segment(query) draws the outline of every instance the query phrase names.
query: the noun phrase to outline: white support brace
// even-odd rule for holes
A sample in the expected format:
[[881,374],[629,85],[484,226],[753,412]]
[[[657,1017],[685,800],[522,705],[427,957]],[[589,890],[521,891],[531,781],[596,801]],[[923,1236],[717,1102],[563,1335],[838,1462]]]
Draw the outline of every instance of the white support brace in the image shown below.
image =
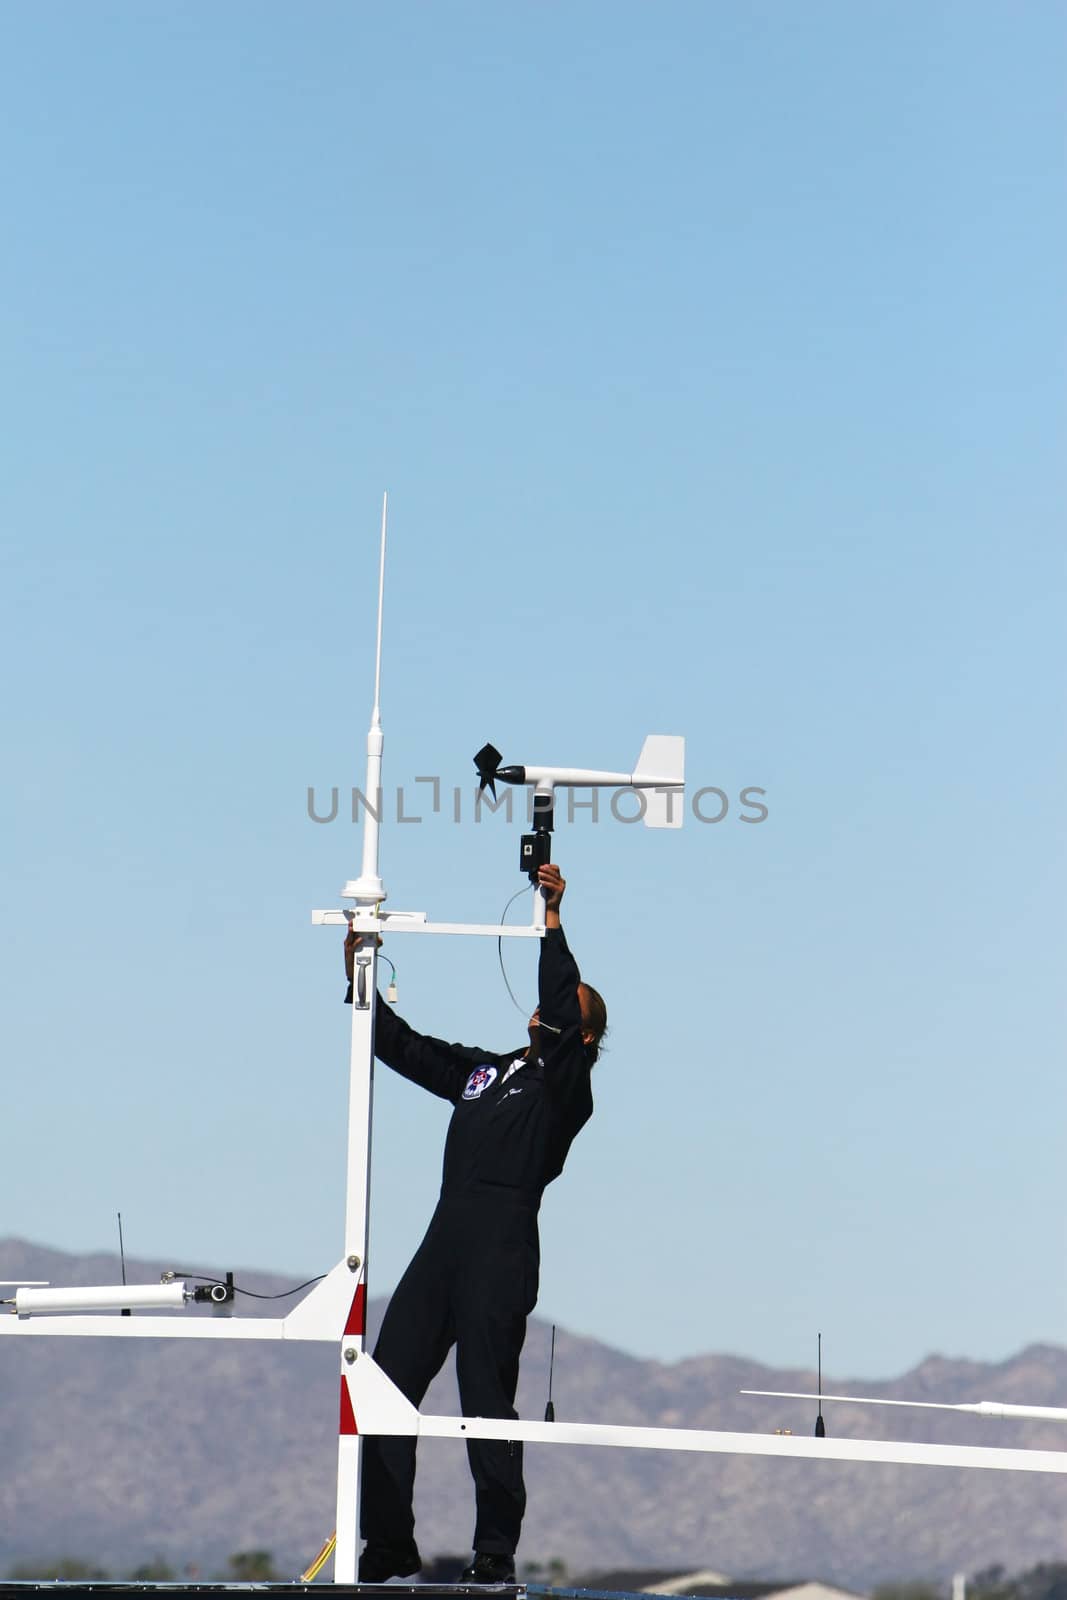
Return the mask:
[[839,1438],[599,1424],[437,1416],[418,1413],[369,1356],[355,1362],[348,1381],[356,1424],[362,1434],[401,1434],[469,1441],[474,1438],[545,1443],[825,1460],[1067,1474],[1067,1452],[1010,1448]]
[[419,1416],[419,1436],[462,1439],[485,1438],[580,1445],[592,1445],[891,1464],[900,1464],[1067,1474],[1067,1452],[1043,1450],[856,1439],[657,1428]]
[[283,1317],[244,1318],[194,1315],[188,1312],[153,1312],[123,1316],[117,1311],[106,1312],[0,1315],[0,1335],[27,1337],[83,1336],[127,1339],[154,1338],[267,1341],[272,1340],[334,1342],[341,1340],[363,1273],[342,1260]]

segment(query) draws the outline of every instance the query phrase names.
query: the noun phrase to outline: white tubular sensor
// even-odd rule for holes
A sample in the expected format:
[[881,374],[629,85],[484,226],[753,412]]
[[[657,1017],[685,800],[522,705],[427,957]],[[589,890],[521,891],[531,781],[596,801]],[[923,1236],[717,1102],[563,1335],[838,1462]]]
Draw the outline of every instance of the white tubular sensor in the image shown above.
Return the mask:
[[52,1288],[20,1287],[14,1297],[16,1313],[20,1317],[40,1314],[132,1309],[181,1309],[185,1303],[186,1294],[184,1282],[178,1281],[168,1284],[99,1286]]

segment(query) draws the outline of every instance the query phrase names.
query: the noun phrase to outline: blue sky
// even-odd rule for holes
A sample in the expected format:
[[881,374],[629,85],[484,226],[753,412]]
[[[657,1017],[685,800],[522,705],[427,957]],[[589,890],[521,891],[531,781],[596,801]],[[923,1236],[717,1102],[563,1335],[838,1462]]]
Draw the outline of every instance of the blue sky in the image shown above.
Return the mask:
[[[991,1359],[1063,1334],[1063,849],[1064,11],[1054,4],[283,5],[38,5],[6,12],[2,152],[6,242],[0,260],[5,777],[3,790],[6,1130],[1,1230],[75,1250],[112,1244],[121,1208],[132,1253],[314,1273],[341,1253],[347,1040],[338,937],[308,922],[358,868],[359,830],[309,821],[305,793],[360,783],[370,698],[380,492],[392,501],[384,689],[387,777],[419,811],[418,774],[467,785],[472,752],[491,738],[509,759],[628,768],[648,731],[686,734],[691,787],[719,785],[733,800],[725,820],[666,834],[584,819],[558,829],[572,947],[610,1007],[611,1045],[596,1073],[597,1112],[544,1205],[541,1313],[628,1350],[671,1358],[713,1349],[804,1365],[821,1328],[828,1372],[889,1375],[934,1350]],[[429,816],[382,832],[391,905],[493,921],[515,888],[518,828]],[[373,1289],[394,1283],[433,1208],[447,1109],[381,1070],[375,1102]],[[523,1035],[487,941],[396,940],[401,1010],[426,1030],[502,1049]],[[743,824],[735,798],[747,784],[766,789],[767,822]],[[508,950],[512,984],[532,999],[533,952]]]

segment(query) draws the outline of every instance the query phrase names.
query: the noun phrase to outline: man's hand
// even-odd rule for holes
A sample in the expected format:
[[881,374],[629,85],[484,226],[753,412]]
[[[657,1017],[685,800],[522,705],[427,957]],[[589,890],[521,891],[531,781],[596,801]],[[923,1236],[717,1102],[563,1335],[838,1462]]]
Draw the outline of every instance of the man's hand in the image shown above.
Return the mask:
[[[344,960],[346,977],[349,983],[354,982],[355,953],[363,944],[363,934],[356,933],[349,922],[344,942]],[[382,942],[381,937],[377,936],[377,943],[379,947]]]
[[346,977],[350,985],[354,980],[354,971],[355,953],[362,943],[362,936],[355,933],[349,923],[344,942],[344,960]]
[[546,901],[546,920],[550,926],[558,926],[561,901],[567,885],[557,865],[551,864],[541,866],[538,870],[538,881],[539,889]]

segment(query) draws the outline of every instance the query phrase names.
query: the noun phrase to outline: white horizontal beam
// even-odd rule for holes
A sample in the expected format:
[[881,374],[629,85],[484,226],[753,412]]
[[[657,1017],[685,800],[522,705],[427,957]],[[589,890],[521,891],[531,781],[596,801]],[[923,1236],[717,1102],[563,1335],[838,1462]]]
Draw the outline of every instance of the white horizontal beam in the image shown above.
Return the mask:
[[[242,1318],[228,1315],[198,1316],[188,1311],[165,1314],[123,1316],[118,1313],[50,1313],[46,1315],[0,1315],[0,1334],[31,1336],[89,1336],[93,1337],[311,1341],[336,1342],[342,1335],[363,1275],[358,1261],[354,1258],[339,1262],[310,1288],[284,1317]],[[76,1288],[57,1292],[68,1294],[99,1294],[101,1290]],[[105,1290],[110,1295],[135,1294],[132,1286]]]
[[[635,1448],[893,1464],[906,1464],[1067,1474],[1067,1452],[925,1443],[577,1423],[550,1423],[505,1419],[448,1417],[418,1414],[397,1392],[371,1360],[364,1358],[359,1376],[377,1381],[385,1410],[374,1415],[375,1408],[358,1407],[361,1434],[416,1433],[421,1436],[467,1440],[475,1438],[623,1448]],[[39,1318],[0,1317],[0,1333],[20,1337],[88,1336],[92,1337],[251,1340],[295,1340],[330,1337],[328,1333],[286,1329],[286,1319],[190,1318],[160,1315],[133,1316],[99,1315],[56,1315]]]
[[309,1337],[301,1334],[286,1334],[284,1319],[211,1317],[154,1314],[123,1316],[119,1314],[99,1313],[18,1317],[14,1315],[0,1317],[0,1333],[24,1337],[89,1336],[93,1337],[258,1340]]
[[435,934],[453,934],[498,937],[527,938],[541,938],[545,928],[528,925],[506,925],[484,924],[396,922],[387,917],[383,921],[383,932],[405,932]]
[[479,1439],[752,1455],[786,1458],[1067,1473],[1067,1452],[874,1440],[579,1423],[550,1423],[510,1419],[449,1417],[420,1414],[370,1357],[365,1356],[354,1363],[348,1380],[357,1424],[361,1434],[423,1436],[462,1440]]
[[419,1415],[418,1435],[459,1439],[482,1438],[533,1442],[754,1455],[775,1457],[1056,1473],[1067,1473],[1067,1452],[856,1439],[587,1424],[530,1422],[505,1419],[459,1418]]
[[[356,916],[353,921],[360,932],[443,934],[453,934],[513,938],[541,938],[545,932],[543,927],[527,925],[468,924],[460,923],[430,923],[419,913],[381,913],[377,919]],[[313,910],[311,914],[312,926],[344,926],[352,917],[343,910]]]

